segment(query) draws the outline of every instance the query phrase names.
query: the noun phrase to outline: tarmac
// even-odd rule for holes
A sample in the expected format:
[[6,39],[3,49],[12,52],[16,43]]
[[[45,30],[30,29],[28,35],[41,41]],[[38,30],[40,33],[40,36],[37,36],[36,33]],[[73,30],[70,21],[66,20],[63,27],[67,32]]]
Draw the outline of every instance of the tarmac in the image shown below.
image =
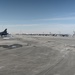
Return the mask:
[[32,36],[18,35],[14,35],[14,38],[10,39],[4,39],[0,38],[0,75],[75,75],[75,38],[73,37],[59,37],[43,36]]

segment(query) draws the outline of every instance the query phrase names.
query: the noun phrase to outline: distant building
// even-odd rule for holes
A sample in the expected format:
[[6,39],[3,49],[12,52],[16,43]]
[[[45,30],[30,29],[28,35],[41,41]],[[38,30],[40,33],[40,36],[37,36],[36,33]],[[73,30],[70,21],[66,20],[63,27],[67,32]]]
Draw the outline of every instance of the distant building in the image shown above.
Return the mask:
[[73,36],[75,36],[75,31],[73,31]]

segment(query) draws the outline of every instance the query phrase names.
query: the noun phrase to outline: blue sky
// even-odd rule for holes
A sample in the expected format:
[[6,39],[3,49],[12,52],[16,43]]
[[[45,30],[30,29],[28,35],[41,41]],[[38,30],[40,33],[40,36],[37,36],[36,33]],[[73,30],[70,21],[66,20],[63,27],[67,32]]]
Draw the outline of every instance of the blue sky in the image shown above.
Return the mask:
[[24,33],[44,33],[42,32],[47,33],[51,32],[54,33],[60,33],[58,32],[64,33],[68,33],[72,34],[73,32],[74,30],[75,32],[75,0],[0,0],[0,29],[1,31],[6,28],[8,28],[8,31],[11,33],[19,33],[17,32]]

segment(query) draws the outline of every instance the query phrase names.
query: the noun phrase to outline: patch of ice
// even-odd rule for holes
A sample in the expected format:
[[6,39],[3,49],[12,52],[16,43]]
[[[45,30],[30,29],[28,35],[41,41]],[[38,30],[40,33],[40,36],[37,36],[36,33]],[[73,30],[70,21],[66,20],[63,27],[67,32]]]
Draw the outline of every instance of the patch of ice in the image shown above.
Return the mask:
[[5,37],[2,39],[6,40],[10,39],[10,37]]
[[16,46],[12,46],[12,48],[16,48]]

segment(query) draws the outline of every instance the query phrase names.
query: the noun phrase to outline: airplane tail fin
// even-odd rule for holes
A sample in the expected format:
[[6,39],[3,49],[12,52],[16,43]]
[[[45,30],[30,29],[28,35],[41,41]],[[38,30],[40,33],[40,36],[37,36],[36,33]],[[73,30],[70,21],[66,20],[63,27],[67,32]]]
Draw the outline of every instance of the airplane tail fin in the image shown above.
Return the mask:
[[6,29],[2,32],[7,33],[7,29]]
[[3,35],[7,35],[8,33],[7,34],[7,29],[5,29],[2,33]]

